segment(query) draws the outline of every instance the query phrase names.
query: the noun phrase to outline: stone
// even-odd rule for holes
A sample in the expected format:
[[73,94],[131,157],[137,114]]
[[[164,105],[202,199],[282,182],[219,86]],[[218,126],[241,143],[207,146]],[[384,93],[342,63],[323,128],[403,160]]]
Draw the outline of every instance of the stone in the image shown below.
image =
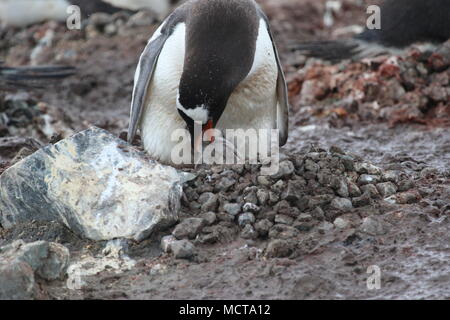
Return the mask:
[[303,192],[304,186],[304,182],[297,180],[290,180],[285,191],[282,196],[283,199],[288,201],[291,202],[295,202],[299,200]]
[[376,185],[376,187],[378,191],[381,195],[384,198],[388,197],[396,193],[397,191],[397,187],[394,183],[390,182],[386,182],[384,183],[380,183]]
[[290,176],[294,173],[295,169],[294,165],[291,161],[287,160],[280,162],[278,171],[275,175],[271,176],[274,179],[278,179],[285,178]]
[[376,186],[372,184],[368,184],[361,186],[361,190],[364,194],[365,193],[369,194],[372,199],[377,199],[381,197],[381,196]]
[[272,184],[271,190],[278,195],[283,191],[285,184],[282,180],[277,181],[273,186]]
[[4,228],[9,228],[16,224],[33,220],[40,221],[56,221],[64,224],[80,236],[94,240],[108,240],[116,238],[127,238],[140,241],[146,238],[156,230],[173,225],[178,219],[182,189],[179,175],[176,169],[149,160],[143,153],[139,152],[120,139],[104,130],[94,127],[52,145],[45,147],[6,170],[0,177],[0,223]]
[[218,195],[208,192],[204,193],[200,196],[199,201],[201,204],[201,211],[203,212],[216,211],[218,207],[219,203],[219,199]]
[[269,192],[265,190],[260,189],[259,191],[258,189],[256,196],[257,194],[258,203],[260,206],[264,206],[266,204],[269,199]]
[[268,258],[283,258],[288,257],[292,254],[293,250],[291,245],[288,241],[280,239],[276,239],[271,241],[270,241],[267,247],[265,252],[265,256]]
[[382,173],[382,179],[387,182],[399,183],[398,182],[400,178],[400,174],[399,171],[393,170],[389,170]]
[[241,204],[235,203],[228,203],[223,206],[224,211],[233,216],[234,216],[238,215],[241,211]]
[[370,216],[363,219],[363,221],[360,227],[361,231],[370,235],[376,236],[377,235],[382,235],[387,234],[388,230],[385,224],[378,219],[374,217]]
[[258,184],[262,185],[263,186],[268,186],[272,184],[272,183],[268,176],[258,176],[257,179]]
[[180,240],[185,239],[193,239],[200,233],[202,229],[205,225],[205,221],[201,218],[187,218],[177,225],[172,233],[176,238]]
[[363,174],[359,177],[358,182],[358,184],[361,185],[373,184],[378,183],[380,179],[379,177],[374,175]]
[[334,177],[332,180],[332,186],[338,196],[345,198],[349,197],[349,189],[347,183],[346,178],[342,177]]
[[300,222],[311,222],[313,219],[312,215],[307,213],[301,213],[297,219]]
[[166,253],[171,253],[172,251],[172,244],[178,240],[172,235],[167,235],[169,236],[164,236],[161,240],[161,249]]
[[258,234],[262,237],[266,237],[268,234],[273,225],[274,224],[267,219],[265,219],[258,221],[255,225],[255,229]]
[[299,232],[295,227],[287,225],[281,224],[276,224],[270,229],[269,233],[269,237],[273,239],[290,239],[296,237],[299,233]]
[[349,196],[354,197],[358,197],[362,195],[362,193],[360,189],[355,183],[350,181],[349,183],[348,181],[348,186]]
[[279,214],[275,216],[275,223],[280,224],[292,225],[294,221],[294,219],[293,218],[286,215],[280,214]]
[[335,219],[333,223],[336,228],[340,229],[344,229],[348,227],[349,226],[349,222],[346,220],[342,218],[339,217]]
[[34,299],[37,291],[37,286],[35,282],[34,273],[33,269],[25,262],[20,261],[14,264],[11,264],[0,262],[0,300],[30,300]]
[[213,212],[209,212],[202,214],[201,217],[205,222],[208,225],[212,225],[216,222],[217,218],[216,214]]
[[352,199],[352,203],[354,207],[361,207],[366,206],[371,204],[371,198],[369,193],[365,193],[359,197],[356,197]]
[[243,207],[243,211],[249,212],[256,213],[260,211],[260,207],[259,207],[256,205],[252,203],[245,203]]
[[309,171],[313,173],[318,173],[320,166],[313,161],[309,159],[307,159],[304,164],[304,166],[305,170]]
[[402,192],[411,190],[411,189],[415,188],[415,183],[413,179],[407,179],[399,182],[398,187],[398,191]]
[[186,240],[180,240],[172,243],[171,248],[175,258],[178,259],[191,259],[195,254],[195,247],[190,241]]
[[256,239],[258,236],[258,234],[253,227],[249,224],[246,224],[244,228],[241,233],[241,237],[244,239]]
[[334,229],[334,225],[332,223],[325,221],[324,221],[319,224],[318,229],[319,233],[323,234],[327,233],[332,230]]
[[333,199],[330,205],[332,208],[343,211],[347,211],[352,209],[353,208],[352,201],[346,198],[341,198],[337,197]]
[[226,177],[223,177],[215,186],[214,188],[216,192],[225,192],[227,191],[236,184],[237,181],[235,179]]
[[313,218],[317,220],[322,221],[325,219],[325,214],[321,207],[315,207],[310,213]]
[[255,221],[256,220],[254,215],[253,214],[249,212],[246,212],[242,214],[238,217],[238,223],[240,227],[243,227],[248,224],[253,224]]
[[50,281],[64,278],[69,264],[70,255],[68,249],[60,244],[43,241],[39,241],[27,244],[21,240],[17,240],[11,244],[0,248],[0,300],[7,299],[35,299],[36,289],[35,279],[38,278]]

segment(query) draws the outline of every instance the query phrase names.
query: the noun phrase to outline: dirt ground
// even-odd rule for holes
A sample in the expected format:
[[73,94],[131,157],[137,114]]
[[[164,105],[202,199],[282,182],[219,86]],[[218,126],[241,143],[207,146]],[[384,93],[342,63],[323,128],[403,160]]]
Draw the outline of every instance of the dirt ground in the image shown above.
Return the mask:
[[[366,1],[345,0],[341,11],[335,14],[334,27],[325,27],[322,22],[325,1],[291,0],[260,0],[271,21],[288,78],[292,105],[290,139],[282,151],[294,162],[315,149],[328,150],[335,146],[379,167],[384,171],[396,170],[413,184],[404,190],[415,195],[415,199],[396,204],[378,199],[365,206],[355,208],[324,218],[332,224],[338,216],[349,222],[347,226],[323,231],[318,221],[282,241],[295,242],[290,253],[268,255],[271,236],[250,238],[243,236],[244,232],[235,222],[222,219],[215,229],[222,230],[216,242],[195,241],[197,255],[191,260],[179,260],[161,250],[160,239],[174,230],[166,230],[141,243],[129,243],[128,256],[137,263],[132,269],[121,272],[106,270],[86,278],[86,284],[79,290],[69,290],[64,282],[40,283],[43,297],[50,299],[450,299],[450,200],[450,108],[449,103],[450,67],[436,68],[432,61],[423,59],[410,51],[404,54],[393,74],[382,74],[390,57],[381,58],[369,65],[359,62],[346,62],[337,68],[321,61],[309,60],[288,49],[294,42],[341,37],[335,31],[346,26],[365,23]],[[0,112],[10,112],[5,108],[29,108],[32,112],[15,111],[8,116],[17,120],[14,126],[0,126],[0,138],[34,138],[0,148],[0,172],[18,159],[17,154],[31,152],[41,145],[48,143],[53,132],[46,129],[43,115],[48,115],[52,126],[63,136],[95,125],[119,135],[127,126],[134,71],[140,53],[157,25],[129,24],[129,16],[117,14],[110,18],[116,29],[91,21],[80,31],[68,31],[63,24],[47,23],[30,27],[24,30],[0,30],[0,59],[11,65],[22,65],[34,62],[41,64],[69,64],[77,67],[77,74],[50,88],[27,91],[27,97],[13,93],[0,93]],[[74,261],[86,255],[99,255],[105,245],[81,239],[61,225],[34,222],[7,230],[0,229],[0,246],[20,238],[26,241],[46,240],[59,242],[68,247]],[[367,284],[369,266],[378,266],[381,272],[381,288],[369,291]],[[384,232],[361,232],[361,225],[366,217],[375,217]],[[42,47],[37,55],[29,55],[49,29],[55,31],[51,45]],[[250,170],[235,178],[243,183],[255,181],[257,174]],[[182,219],[200,214],[186,202],[182,212]],[[360,73],[370,73],[374,80],[360,89]],[[363,92],[364,98],[347,99],[357,90]],[[387,93],[381,88],[401,88]],[[308,90],[308,80],[317,91]],[[410,68],[427,71],[411,73]]]

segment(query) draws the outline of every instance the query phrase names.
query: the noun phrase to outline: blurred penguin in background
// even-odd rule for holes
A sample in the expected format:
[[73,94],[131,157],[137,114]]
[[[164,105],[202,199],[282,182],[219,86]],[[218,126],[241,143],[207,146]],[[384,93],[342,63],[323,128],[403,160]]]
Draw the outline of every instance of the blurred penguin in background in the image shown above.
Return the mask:
[[322,41],[302,43],[293,47],[294,51],[299,51],[308,56],[320,58],[336,62],[345,59],[361,59],[391,52],[397,53],[402,49],[416,43],[438,44],[444,42],[450,38],[450,0],[386,0],[381,7],[381,29],[370,29],[366,27],[363,32],[350,39],[331,41]]
[[93,13],[98,12],[102,12],[111,14],[123,10],[135,11],[144,9],[152,11],[162,19],[169,13],[172,5],[179,1],[173,0],[0,0],[0,26],[25,27],[32,24],[39,23],[49,20],[58,21],[65,21],[69,15],[67,11],[68,7],[72,5],[78,5],[81,9],[83,16],[89,16]]

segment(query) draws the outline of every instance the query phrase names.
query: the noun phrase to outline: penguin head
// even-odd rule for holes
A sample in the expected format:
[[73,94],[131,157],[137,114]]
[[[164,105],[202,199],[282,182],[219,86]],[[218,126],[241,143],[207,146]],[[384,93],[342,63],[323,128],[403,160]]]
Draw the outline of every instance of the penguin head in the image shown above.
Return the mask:
[[[206,90],[198,89],[196,93],[192,91],[192,86],[180,86],[176,103],[177,109],[180,115],[185,122],[191,137],[192,145],[195,149],[201,141],[195,141],[202,138],[205,133],[210,129],[214,129],[216,126],[225,109],[228,99],[231,94],[231,92],[223,97],[223,90],[220,96],[206,93]],[[196,125],[201,127],[201,137],[195,137],[195,127]],[[214,137],[210,136],[208,138],[208,142],[214,142]]]

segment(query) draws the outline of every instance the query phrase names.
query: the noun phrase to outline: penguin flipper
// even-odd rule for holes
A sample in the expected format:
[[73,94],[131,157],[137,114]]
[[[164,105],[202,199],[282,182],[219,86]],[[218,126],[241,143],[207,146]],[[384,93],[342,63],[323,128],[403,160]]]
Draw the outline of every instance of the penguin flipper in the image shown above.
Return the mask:
[[150,40],[143,52],[140,58],[138,66],[135,74],[133,94],[130,115],[130,121],[128,130],[127,141],[132,143],[137,131],[144,110],[146,99],[147,101],[148,90],[158,59],[166,41],[172,34],[177,24],[184,21],[185,15],[185,6],[182,5],[171,14],[162,24],[159,29],[155,31],[155,34]]
[[271,31],[269,21],[267,17],[261,8],[257,5],[257,9],[260,17],[265,21],[268,33],[269,33],[272,43],[278,68],[277,91],[278,100],[276,113],[277,115],[277,128],[279,131],[279,142],[280,146],[284,146],[288,140],[289,122],[289,111],[290,107],[288,97],[288,90],[286,81],[283,69],[281,63],[278,51],[275,43],[273,35]]

